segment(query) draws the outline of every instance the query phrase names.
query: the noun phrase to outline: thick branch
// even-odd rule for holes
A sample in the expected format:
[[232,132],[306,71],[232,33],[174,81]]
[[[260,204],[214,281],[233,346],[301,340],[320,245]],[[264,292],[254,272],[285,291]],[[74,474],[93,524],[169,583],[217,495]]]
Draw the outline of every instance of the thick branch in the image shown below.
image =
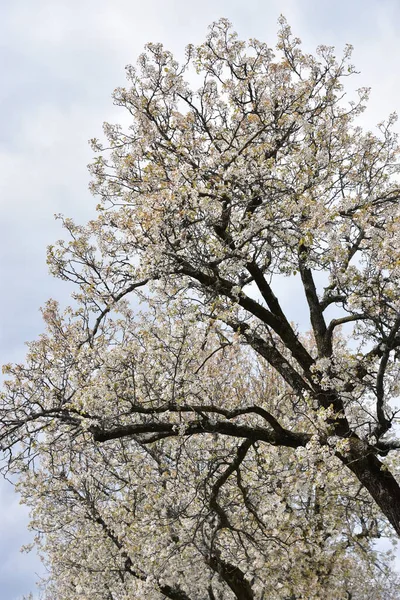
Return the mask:
[[288,323],[285,317],[277,316],[256,301],[249,297],[242,291],[238,299],[232,292],[233,284],[227,280],[218,275],[211,275],[194,268],[182,259],[180,270],[181,274],[191,277],[207,287],[235,301],[252,315],[256,317],[263,323],[271,328],[281,339],[305,372],[309,372],[314,361],[310,355],[299,341],[295,333]]
[[219,574],[233,592],[238,600],[254,600],[254,595],[250,583],[246,580],[243,572],[238,567],[233,565],[214,555],[207,559],[207,563],[213,570]]
[[395,342],[400,326],[400,316],[398,316],[382,349],[383,355],[382,355],[378,371],[376,383],[376,392],[377,402],[376,407],[378,423],[375,433],[377,437],[387,432],[391,426],[391,421],[386,416],[383,409],[384,403],[384,380],[387,367],[389,360],[390,353]]
[[285,430],[281,433],[263,428],[238,425],[228,422],[219,421],[213,422],[207,419],[185,424],[184,429],[180,430],[179,425],[167,422],[158,422],[123,425],[117,426],[107,430],[103,429],[96,425],[90,428],[95,441],[100,442],[105,442],[109,440],[138,436],[148,434],[156,434],[152,441],[166,437],[190,436],[198,434],[213,433],[239,438],[244,438],[253,442],[258,441],[263,441],[276,446],[284,446],[294,448],[305,446],[311,438],[311,434],[300,432],[292,432]]
[[356,438],[349,439],[351,449],[349,455],[338,455],[342,461],[356,476],[360,482],[365,487],[389,521],[399,536],[400,534],[400,486],[392,474],[384,466],[375,453],[375,449],[367,444]]
[[308,253],[308,248],[302,243],[299,248],[299,269],[307,301],[309,308],[310,318],[319,355],[322,357],[330,356],[332,352],[331,340],[326,335],[327,330],[322,308],[318,296],[313,276],[311,269],[306,266],[305,258]]
[[275,368],[278,372],[297,394],[301,395],[305,392],[312,392],[312,388],[305,380],[279,351],[276,347],[268,343],[262,338],[251,331],[250,327],[247,323],[231,321],[225,321],[233,330],[242,334],[245,338],[250,346],[259,354],[265,358],[270,365]]
[[194,404],[186,405],[181,405],[172,403],[168,403],[161,406],[153,407],[146,407],[142,405],[133,405],[130,412],[134,414],[147,414],[151,415],[160,414],[164,414],[168,412],[179,413],[195,413],[205,418],[205,415],[212,414],[217,414],[223,416],[228,420],[233,419],[239,416],[255,414],[263,418],[272,428],[277,433],[283,435],[291,435],[290,431],[283,428],[276,418],[269,412],[263,408],[256,405],[229,410],[213,405]]
[[305,371],[309,370],[313,362],[312,358],[301,343],[295,333],[282,309],[278,300],[264,276],[260,268],[254,263],[249,263],[245,266],[252,276],[257,286],[268,306],[271,312],[277,319],[279,323],[279,327],[273,327],[274,331],[279,335],[293,355]]

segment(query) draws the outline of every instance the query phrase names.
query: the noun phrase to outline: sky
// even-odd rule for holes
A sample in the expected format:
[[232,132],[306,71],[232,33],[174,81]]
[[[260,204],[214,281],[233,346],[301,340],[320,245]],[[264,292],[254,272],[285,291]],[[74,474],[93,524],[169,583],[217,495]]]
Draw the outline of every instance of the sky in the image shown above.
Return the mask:
[[[362,124],[370,129],[392,112],[399,110],[400,82],[398,71],[400,4],[397,0],[204,0],[197,2],[174,0],[0,0],[0,282],[0,363],[22,361],[25,353],[24,343],[37,337],[43,329],[39,309],[50,296],[67,304],[69,291],[67,284],[50,278],[46,264],[46,247],[64,235],[53,214],[62,213],[82,223],[94,216],[96,201],[88,192],[89,177],[86,166],[93,157],[87,139],[102,136],[102,121],[119,122],[124,115],[112,104],[111,91],[125,81],[124,66],[135,61],[146,42],[161,42],[180,58],[187,43],[201,43],[211,22],[221,17],[229,18],[242,38],[255,37],[272,45],[276,42],[277,20],[282,12],[307,50],[312,52],[318,44],[335,45],[340,53],[347,42],[354,46],[353,61],[359,71],[355,86],[372,88],[369,108],[362,118]],[[34,554],[20,554],[20,546],[31,541],[32,534],[27,529],[28,515],[9,483],[0,480],[0,600],[18,600],[34,588],[43,567]],[[280,290],[283,303],[293,311],[293,320],[298,320],[291,290],[282,283]]]

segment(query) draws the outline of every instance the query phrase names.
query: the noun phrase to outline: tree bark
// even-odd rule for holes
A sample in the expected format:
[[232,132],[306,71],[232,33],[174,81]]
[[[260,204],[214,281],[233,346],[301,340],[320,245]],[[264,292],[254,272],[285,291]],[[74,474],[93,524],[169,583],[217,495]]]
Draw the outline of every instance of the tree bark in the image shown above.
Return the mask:
[[400,537],[400,486],[392,474],[379,459],[373,451],[373,449],[360,440],[352,438],[350,440],[351,449],[348,455],[338,455],[344,464],[349,468],[368,491],[377,504]]

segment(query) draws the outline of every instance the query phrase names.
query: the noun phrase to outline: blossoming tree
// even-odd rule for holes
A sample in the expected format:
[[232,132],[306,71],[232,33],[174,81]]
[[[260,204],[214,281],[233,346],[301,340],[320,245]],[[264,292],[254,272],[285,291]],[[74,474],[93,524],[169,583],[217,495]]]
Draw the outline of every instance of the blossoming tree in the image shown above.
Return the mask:
[[[26,364],[5,366],[9,377],[2,400],[0,437],[8,471],[16,475],[23,499],[32,509],[32,525],[49,566],[48,598],[214,600],[396,598],[400,591],[388,559],[373,550],[374,538],[400,535],[400,488],[397,482],[399,442],[396,438],[400,335],[400,275],[398,151],[393,115],[374,134],[360,130],[355,121],[364,108],[369,91],[360,89],[357,101],[344,101],[343,79],[353,74],[349,46],[339,62],[330,47],[320,46],[315,57],[305,53],[282,18],[276,54],[263,42],[241,42],[224,19],[213,25],[204,45],[189,46],[182,66],[159,44],[149,44],[136,69],[128,67],[129,88],[116,89],[113,100],[131,115],[130,127],[105,125],[107,147],[92,139],[98,156],[92,165],[92,191],[100,199],[97,218],[83,227],[63,218],[70,239],[49,249],[49,267],[55,275],[75,283],[74,306],[63,313],[52,300],[43,311],[48,332],[31,344]],[[300,332],[283,308],[277,291],[283,278],[292,278],[308,306],[309,325]]]

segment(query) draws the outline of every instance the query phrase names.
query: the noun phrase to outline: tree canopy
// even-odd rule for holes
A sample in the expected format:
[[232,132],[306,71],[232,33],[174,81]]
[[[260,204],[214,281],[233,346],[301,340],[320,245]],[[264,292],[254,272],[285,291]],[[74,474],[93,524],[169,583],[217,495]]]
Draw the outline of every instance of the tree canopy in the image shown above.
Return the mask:
[[[46,598],[120,600],[135,598],[197,600],[395,599],[400,590],[389,556],[375,550],[376,538],[400,536],[399,440],[396,436],[399,388],[400,309],[399,166],[394,114],[373,132],[364,132],[356,123],[367,102],[368,89],[359,89],[356,101],[346,101],[343,80],[356,72],[350,62],[351,46],[337,60],[332,47],[320,46],[314,56],[304,52],[285,20],[281,18],[276,51],[256,40],[241,41],[224,18],[211,26],[204,45],[187,47],[183,65],[159,44],[148,44],[136,67],[127,67],[128,87],[114,91],[114,102],[129,112],[130,126],[104,125],[106,144],[93,139],[92,190],[99,202],[97,218],[83,226],[61,216],[69,238],[49,248],[48,261],[52,274],[75,284],[72,306],[64,311],[51,299],[42,311],[47,332],[30,344],[26,364],[5,366],[8,376],[0,410],[0,440],[6,471],[16,476],[23,501],[30,506],[36,541],[49,567]],[[294,281],[293,314],[285,310],[279,291],[286,280]],[[308,323],[294,323],[302,299],[308,308]]]

